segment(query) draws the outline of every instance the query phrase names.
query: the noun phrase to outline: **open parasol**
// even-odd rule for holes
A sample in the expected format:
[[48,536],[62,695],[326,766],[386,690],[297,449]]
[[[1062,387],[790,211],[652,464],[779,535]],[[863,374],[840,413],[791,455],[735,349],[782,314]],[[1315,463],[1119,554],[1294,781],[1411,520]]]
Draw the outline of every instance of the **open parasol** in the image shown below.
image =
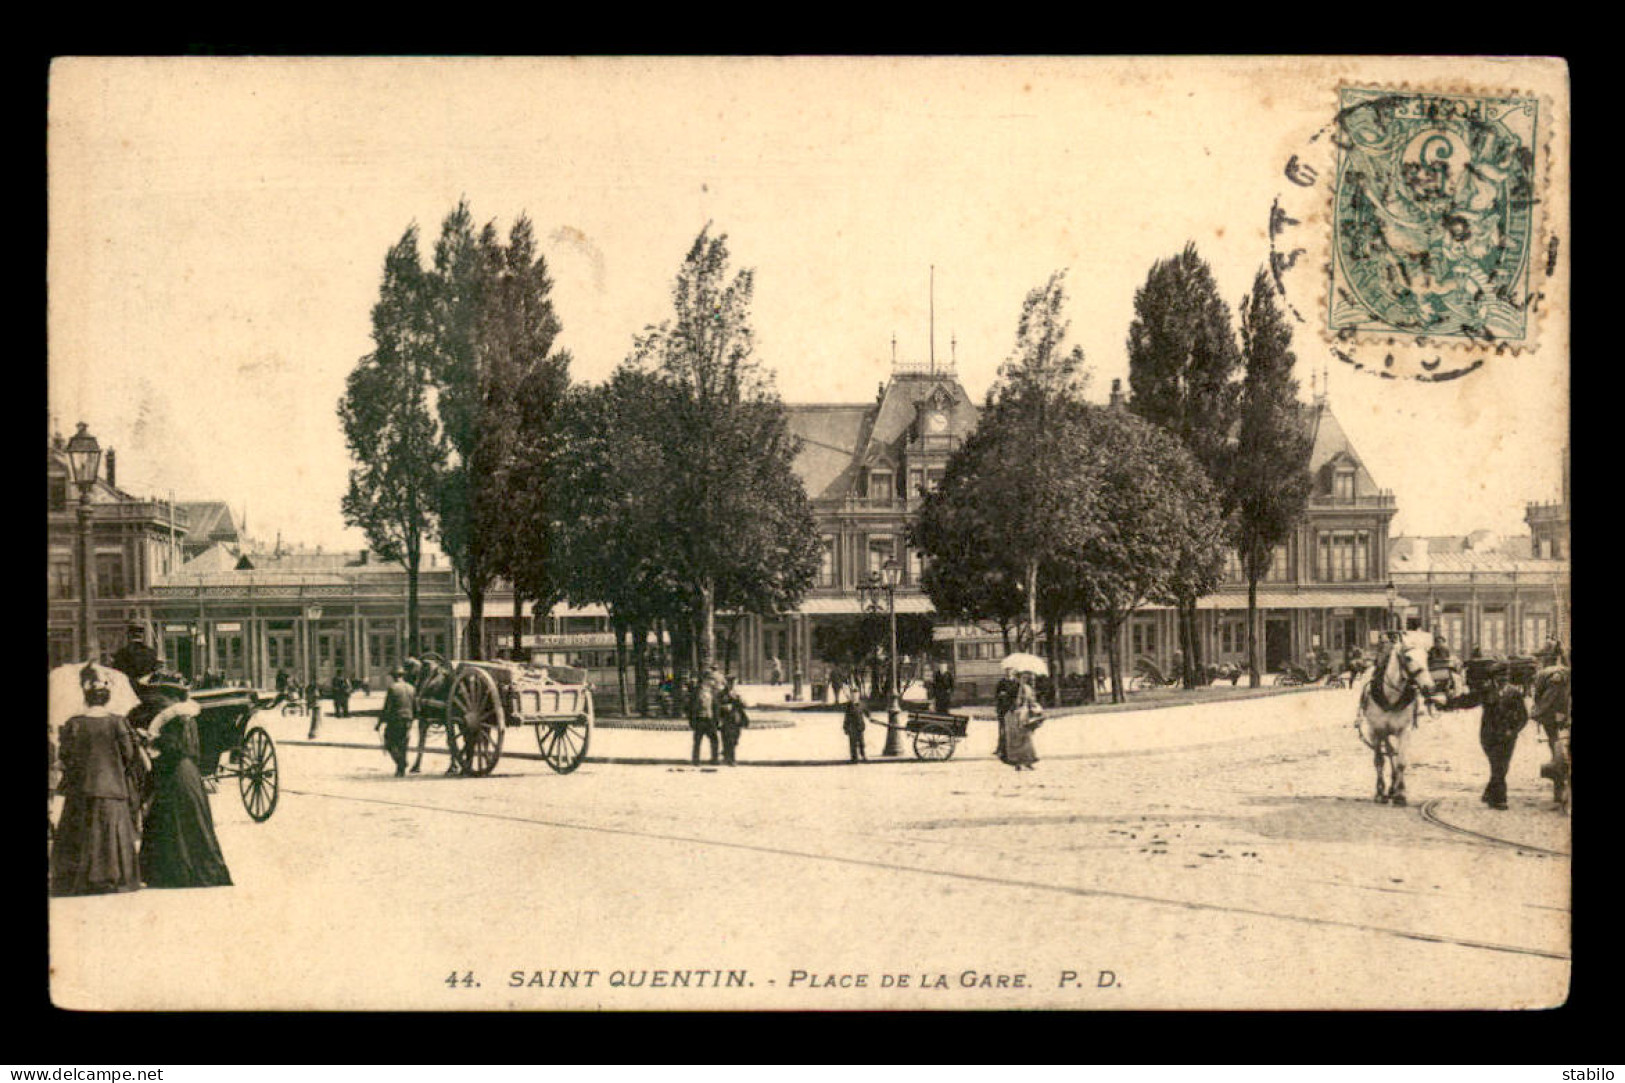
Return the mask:
[[1048,666],[1046,661],[1040,657],[1031,653],[1019,652],[1008,656],[1001,662],[1001,668],[1020,673],[1031,673],[1037,675],[1048,676]]
[[[48,675],[48,725],[53,736],[69,718],[87,711],[79,676],[85,663],[71,663],[53,668]],[[111,689],[111,697],[106,709],[115,714],[126,715],[141,703],[125,674],[109,667],[97,665]]]

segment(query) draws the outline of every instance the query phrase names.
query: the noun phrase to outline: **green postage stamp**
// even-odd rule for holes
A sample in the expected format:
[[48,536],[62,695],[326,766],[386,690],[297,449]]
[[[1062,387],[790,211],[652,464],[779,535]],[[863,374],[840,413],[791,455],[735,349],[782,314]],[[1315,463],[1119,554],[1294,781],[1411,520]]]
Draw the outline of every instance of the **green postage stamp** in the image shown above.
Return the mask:
[[1482,347],[1526,345],[1534,336],[1531,283],[1538,190],[1539,139],[1543,138],[1538,97],[1343,87],[1334,140],[1338,148],[1333,207],[1327,330],[1343,340],[1368,334],[1418,336]]

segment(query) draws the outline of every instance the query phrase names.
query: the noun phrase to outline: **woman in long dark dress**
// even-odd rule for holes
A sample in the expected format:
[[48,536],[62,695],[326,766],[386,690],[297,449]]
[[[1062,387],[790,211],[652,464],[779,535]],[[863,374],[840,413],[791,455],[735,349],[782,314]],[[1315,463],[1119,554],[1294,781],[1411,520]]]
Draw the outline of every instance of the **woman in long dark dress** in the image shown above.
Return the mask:
[[168,888],[226,886],[232,883],[215,834],[210,807],[197,761],[199,744],[196,724],[197,704],[179,699],[185,689],[165,689],[174,700],[151,723],[158,755],[152,766],[156,792],[144,826],[140,862],[141,876],[149,887]]
[[80,679],[86,709],[66,721],[59,732],[60,786],[64,804],[51,851],[51,895],[70,896],[136,891],[141,887],[131,789],[131,777],[139,777],[140,755],[135,738],[124,718],[107,707],[112,691],[106,677],[93,666],[85,666]]

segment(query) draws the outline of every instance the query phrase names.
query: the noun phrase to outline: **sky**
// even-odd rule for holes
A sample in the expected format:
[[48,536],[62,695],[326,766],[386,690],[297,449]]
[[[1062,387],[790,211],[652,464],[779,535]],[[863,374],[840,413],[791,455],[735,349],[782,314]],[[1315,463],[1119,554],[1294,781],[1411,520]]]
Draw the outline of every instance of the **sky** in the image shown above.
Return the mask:
[[[442,219],[461,199],[504,232],[521,213],[530,216],[555,283],[553,297],[577,381],[601,381],[629,351],[635,333],[669,315],[669,286],[693,237],[707,225],[727,235],[735,266],[754,268],[757,351],[787,402],[868,401],[889,372],[893,334],[901,360],[926,360],[933,347],[978,401],[1010,352],[1024,294],[1065,268],[1072,339],[1085,350],[1096,400],[1128,372],[1125,345],[1134,294],[1152,264],[1194,242],[1234,307],[1268,257],[1267,219],[1289,155],[1332,117],[1338,82],[1472,77],[1494,86],[1515,75],[1489,62],[1238,60],[611,59],[579,60],[66,59],[53,65],[49,98],[48,427],[69,435],[79,420],[118,454],[118,484],[140,495],[228,501],[256,537],[350,549],[365,544],[338,512],[350,463],[335,412],[347,374],[366,352],[385,251],[416,223],[426,259]],[[1544,319],[1538,352],[1497,359],[1450,385],[1384,380],[1334,359],[1311,326],[1294,337],[1305,399],[1312,373],[1327,372],[1330,402],[1377,482],[1397,494],[1396,533],[1522,532],[1525,502],[1557,498],[1569,407],[1566,308]]]

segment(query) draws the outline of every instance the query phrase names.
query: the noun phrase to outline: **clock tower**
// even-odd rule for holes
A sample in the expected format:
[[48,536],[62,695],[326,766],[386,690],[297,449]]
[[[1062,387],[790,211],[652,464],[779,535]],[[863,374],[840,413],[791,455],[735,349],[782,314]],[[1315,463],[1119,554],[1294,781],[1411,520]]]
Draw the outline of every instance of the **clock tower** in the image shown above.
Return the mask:
[[928,394],[915,402],[915,419],[905,450],[908,492],[911,497],[917,497],[938,483],[946,466],[947,460],[962,435],[954,430],[955,395],[942,383],[938,381]]

